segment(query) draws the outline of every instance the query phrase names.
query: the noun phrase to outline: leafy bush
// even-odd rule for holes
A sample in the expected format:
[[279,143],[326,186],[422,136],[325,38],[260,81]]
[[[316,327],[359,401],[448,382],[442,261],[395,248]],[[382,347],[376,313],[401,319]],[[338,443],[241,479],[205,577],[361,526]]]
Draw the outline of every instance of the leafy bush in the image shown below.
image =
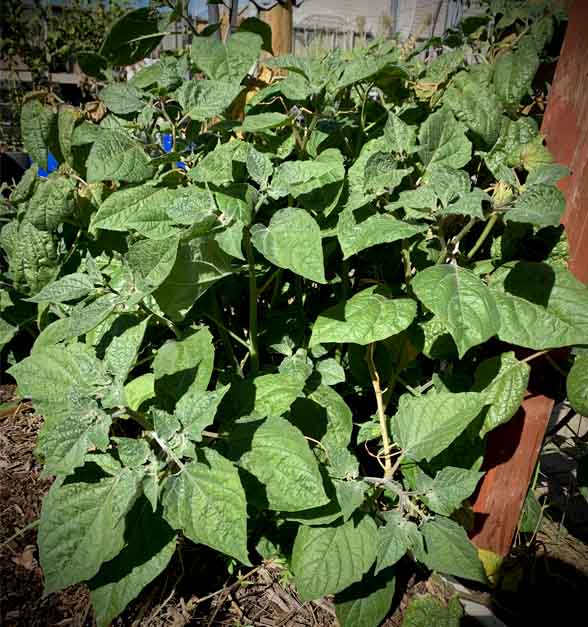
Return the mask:
[[[10,367],[21,391],[46,418],[36,449],[47,473],[58,477],[44,502],[39,531],[40,559],[49,593],[83,580],[89,585],[99,625],[106,625],[170,563],[178,532],[245,565],[263,559],[286,558],[302,600],[334,594],[340,625],[377,625],[392,605],[396,564],[407,553],[428,568],[484,583],[485,572],[462,524],[469,516],[467,501],[479,481],[486,434],[515,415],[527,387],[531,360],[549,348],[588,344],[588,290],[568,272],[566,239],[559,225],[565,202],[555,184],[567,171],[552,161],[533,118],[533,79],[554,27],[553,15],[511,3],[511,10],[466,21],[461,29],[420,49],[386,40],[345,55],[337,51],[321,59],[276,58],[266,64],[282,71],[270,82],[250,77],[267,36],[260,23],[248,21],[226,42],[196,37],[191,48],[144,68],[129,83],[108,83],[101,93],[103,118],[64,107],[54,110],[34,93],[21,110],[26,148],[40,166],[51,149],[63,165],[44,181],[31,169],[6,201],[0,241],[7,266],[2,298],[2,338],[9,350],[22,328],[36,336],[30,355]],[[113,27],[104,58],[111,65],[147,52],[148,32],[138,39],[134,12]],[[171,153],[161,150],[161,132],[172,135]]]

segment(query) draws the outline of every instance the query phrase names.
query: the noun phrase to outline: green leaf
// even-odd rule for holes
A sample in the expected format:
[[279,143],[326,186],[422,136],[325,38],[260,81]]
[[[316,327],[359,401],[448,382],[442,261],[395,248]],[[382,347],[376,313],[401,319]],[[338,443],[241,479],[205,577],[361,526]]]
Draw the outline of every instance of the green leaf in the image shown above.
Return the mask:
[[327,414],[327,430],[321,441],[323,445],[329,448],[346,448],[350,443],[353,425],[352,420],[352,412],[341,396],[334,390],[326,385],[320,385],[307,397],[325,409]]
[[508,343],[537,350],[588,343],[588,289],[571,274],[566,268],[539,263],[520,261],[503,266],[493,273],[490,283],[498,309],[500,322],[499,338]]
[[360,481],[332,479],[332,482],[335,487],[337,499],[345,521],[347,521],[351,516],[362,504],[364,500],[367,488],[366,484]]
[[346,378],[345,371],[336,359],[332,358],[328,358],[320,361],[316,364],[316,370],[320,375],[322,384],[325,385],[330,386],[345,382]]
[[116,445],[116,450],[122,465],[133,468],[137,468],[144,465],[150,457],[150,449],[147,440],[124,437],[114,437],[112,438]]
[[273,166],[269,156],[265,153],[257,151],[252,145],[247,155],[246,165],[248,173],[255,182],[259,184],[261,188],[265,188],[273,171]]
[[203,183],[209,183],[218,186],[234,182],[236,179],[235,174],[241,164],[242,176],[245,177],[245,164],[249,155],[250,149],[248,144],[239,140],[232,140],[228,142],[220,144],[212,151],[205,155],[203,159],[191,169],[189,176],[192,180]]
[[482,393],[489,404],[480,433],[481,437],[501,424],[508,422],[514,415],[522,403],[528,385],[530,370],[528,364],[518,361],[513,352],[508,352],[485,360],[476,368],[473,390]]
[[194,441],[199,442],[202,440],[202,432],[205,428],[213,423],[218,406],[229,389],[228,385],[220,387],[216,390],[210,392],[192,388],[180,399],[176,405],[174,415],[182,424],[188,437]]
[[427,507],[438,514],[449,516],[462,505],[463,501],[471,496],[484,473],[465,469],[447,466],[441,469],[433,480],[422,471],[417,470],[416,490],[423,493],[421,497]]
[[441,319],[454,339],[461,357],[472,347],[481,344],[499,332],[498,311],[493,294],[483,282],[472,272],[456,265],[445,264],[430,267],[417,274],[411,284],[414,291],[423,304]]
[[478,189],[475,189],[470,192],[463,194],[454,202],[443,209],[442,213],[462,215],[470,216],[475,218],[484,219],[484,214],[482,208],[482,202],[489,200],[488,194],[482,190]]
[[140,111],[144,106],[144,95],[142,91],[136,87],[128,83],[113,83],[104,88],[100,93],[101,99],[109,110],[118,115],[125,115]]
[[375,214],[360,222],[356,221],[353,211],[346,209],[339,214],[337,229],[337,236],[343,252],[345,259],[363,250],[379,244],[388,243],[409,238],[416,234],[427,230],[427,226],[407,223],[386,214]]
[[339,627],[378,627],[384,619],[390,610],[395,592],[395,578],[386,573],[376,577],[365,576],[362,581],[337,594],[335,598],[335,610]]
[[176,539],[173,530],[162,518],[159,512],[154,513],[146,498],[140,498],[127,517],[127,529],[125,535],[125,547],[114,559],[103,565],[99,572],[89,583],[92,605],[95,611],[97,627],[107,627],[142,591],[150,583],[167,567],[176,549]]
[[396,440],[407,456],[416,461],[424,459],[428,461],[440,453],[459,436],[481,411],[486,402],[483,395],[475,392],[459,393],[440,392],[417,396],[401,395],[397,412],[391,422]]
[[131,65],[147,57],[159,44],[164,35],[159,28],[159,15],[157,11],[150,8],[141,8],[127,12],[113,23],[102,44],[99,53],[108,59],[111,65],[118,66],[124,66]]
[[242,442],[247,448],[240,456],[238,464],[257,478],[265,488],[267,494],[268,508],[273,510],[295,512],[322,506],[330,501],[325,492],[318,464],[302,433],[284,418],[270,417],[262,422],[246,423],[235,429],[231,436],[238,443]]
[[402,331],[411,324],[416,314],[416,305],[413,300],[405,298],[392,299],[383,288],[375,286],[363,290],[354,295],[351,299],[328,309],[319,315],[313,326],[310,346],[331,342],[336,343],[350,342],[365,345],[385,339]]
[[[270,195],[275,198],[291,195],[294,199],[343,180],[345,173],[342,154],[336,149],[326,149],[316,159],[304,161],[288,161],[281,164],[275,169],[270,188]],[[320,206],[315,208],[321,210]]]
[[192,62],[211,79],[222,80],[237,84],[249,73],[256,62],[264,40],[257,34],[247,31],[234,33],[224,42],[213,37],[193,37],[190,55]]
[[443,101],[448,105],[458,120],[466,124],[469,129],[477,136],[481,138],[485,145],[492,146],[498,138],[501,126],[502,107],[496,94],[480,81],[467,72],[460,72],[451,82],[443,97]]
[[76,583],[90,579],[97,573],[103,563],[115,557],[122,549],[124,545],[125,517],[137,497],[138,478],[131,470],[123,469],[115,476],[109,476],[90,483],[83,482],[55,483],[44,500],[41,514],[38,541],[40,549],[40,560],[45,580],[45,594],[56,592]]
[[157,352],[152,365],[155,378],[155,390],[157,394],[174,401],[180,400],[186,393],[198,390],[206,390],[211,378],[214,360],[214,350],[212,342],[212,336],[209,329],[205,327],[181,340],[168,340]]
[[378,529],[378,540],[377,557],[375,574],[397,563],[405,554],[418,540],[418,528],[414,522],[404,519],[398,511],[391,511],[386,513],[386,524]]
[[72,273],[61,278],[47,285],[27,301],[37,303],[62,303],[81,298],[89,294],[94,288],[93,282],[86,274],[80,273]]
[[151,293],[161,285],[169,275],[176,261],[179,243],[179,237],[172,236],[164,239],[152,240],[153,239],[139,241],[129,247],[128,256],[128,263],[136,278],[136,289],[140,298]]
[[494,67],[493,85],[496,95],[506,108],[514,112],[525,94],[529,91],[540,61],[534,47],[526,37],[521,42],[517,51],[513,52],[507,52],[499,56]]
[[245,224],[241,220],[236,220],[233,224],[227,227],[222,231],[214,236],[215,240],[222,251],[228,255],[245,261],[245,257],[242,248]]
[[292,553],[291,566],[299,596],[304,601],[321,598],[325,595],[340,592],[352,584],[360,580],[374,562],[377,548],[377,529],[373,520],[365,515],[357,525],[351,520],[340,525],[327,527],[313,527],[301,526],[298,531]]
[[44,461],[44,473],[55,475],[69,475],[77,468],[83,465],[87,452],[94,449],[104,452],[109,444],[109,431],[112,421],[111,416],[98,407],[95,401],[84,400],[79,403],[72,403],[71,414],[58,421],[52,421],[44,424],[39,434],[36,451],[41,455]]
[[384,137],[390,151],[400,154],[410,154],[416,150],[416,127],[407,124],[392,112],[390,112],[384,129]]
[[393,155],[388,152],[379,151],[371,155],[366,162],[364,173],[364,189],[368,192],[376,195],[389,194],[398,186],[406,176],[412,172],[413,168],[399,168],[400,162]]
[[124,393],[127,406],[134,411],[138,411],[142,403],[152,398],[155,398],[155,387],[154,389],[155,379],[153,373],[147,373],[135,378],[125,385],[124,389]]
[[437,627],[460,627],[463,611],[457,595],[450,599],[447,607],[440,601],[436,598],[430,595],[413,597],[405,611],[402,627],[429,627],[434,624]]
[[0,318],[0,350],[15,336],[18,331],[18,327],[11,325],[7,322],[4,319]]
[[111,180],[133,183],[141,182],[153,175],[153,169],[148,156],[140,145],[133,139],[121,131],[110,129],[100,129],[100,132],[91,148],[86,164],[88,183]]
[[405,76],[405,71],[397,65],[394,65],[390,57],[366,54],[355,58],[345,64],[343,73],[337,84],[337,90],[341,90],[354,84],[370,80],[374,80],[378,74],[385,72],[387,76]]
[[50,231],[57,229],[64,221],[75,212],[75,203],[74,194],[76,186],[74,180],[57,175],[51,175],[45,183],[39,185],[30,199],[27,206],[26,219],[39,230]]
[[505,220],[509,221],[527,223],[539,226],[559,226],[561,218],[564,212],[566,203],[565,198],[560,190],[553,185],[537,184],[527,188],[515,202],[513,207],[506,212],[505,216]]
[[470,161],[472,145],[465,135],[465,125],[455,120],[453,114],[449,108],[442,108],[429,116],[422,125],[419,132],[419,154],[423,162],[429,169],[439,165],[443,165],[458,169],[463,167]]
[[588,355],[580,355],[575,358],[574,363],[567,377],[566,386],[568,399],[574,410],[583,416],[588,416]]
[[247,552],[247,523],[246,498],[236,467],[214,450],[207,448],[204,452],[206,463],[192,462],[186,465],[180,473],[168,479],[165,486],[163,499],[164,517],[173,528],[180,529],[188,538],[197,543],[201,543],[235,558],[245,564],[250,564]]
[[72,153],[72,139],[75,125],[80,115],[77,109],[67,106],[60,108],[58,115],[58,137],[59,147],[65,160],[69,165],[73,165],[74,159]]
[[523,508],[519,522],[518,531],[524,533],[536,533],[539,527],[543,513],[542,507],[534,493],[533,489],[529,488],[523,506]]
[[46,421],[69,415],[75,401],[85,397],[93,397],[109,385],[110,379],[105,375],[102,365],[96,358],[92,349],[84,344],[73,343],[67,346],[50,346],[36,350],[30,355],[8,370],[9,374],[17,380],[20,395],[32,398],[36,410],[45,417]]
[[471,184],[468,173],[463,170],[457,170],[451,167],[443,165],[437,165],[427,173],[427,183],[430,184],[441,203],[444,208],[453,200],[470,191]]
[[160,308],[172,319],[182,319],[198,299],[215,283],[222,278],[233,273],[231,259],[219,246],[215,239],[208,237],[198,237],[187,242],[181,242],[175,263],[169,275],[160,287],[154,292],[154,296]]
[[185,114],[194,120],[205,121],[214,117],[221,116],[237,97],[242,89],[239,83],[214,80],[185,81],[177,92],[177,97]]
[[417,560],[422,562],[432,570],[480,582],[485,584],[487,579],[476,549],[467,536],[465,529],[455,522],[445,517],[437,517],[424,523],[421,529],[425,548],[415,547],[415,556]]
[[290,270],[310,280],[325,284],[322,242],[320,228],[312,216],[303,209],[286,208],[278,211],[272,216],[268,228],[256,223],[251,230],[251,240],[253,244],[269,261],[282,268]]
[[68,317],[59,319],[47,326],[36,339],[33,350],[36,351],[40,348],[82,336],[91,331],[106,319],[113,312],[120,301],[120,297],[115,294],[108,293],[99,297],[88,305],[82,304],[75,308]]
[[108,67],[108,60],[104,56],[92,51],[84,50],[77,53],[75,57],[83,73],[84,73],[91,77],[101,80],[106,80],[106,71]]
[[38,100],[32,99],[24,103],[21,110],[21,116],[20,120],[21,134],[25,150],[37,166],[46,169],[48,157],[48,143],[54,116],[52,112],[41,104]]
[[530,188],[537,185],[544,185],[549,186],[557,184],[559,180],[570,175],[570,171],[566,166],[559,164],[544,164],[534,169],[529,173],[525,182],[525,187]]
[[20,180],[12,191],[9,197],[11,203],[16,204],[23,203],[31,197],[40,181],[38,174],[38,167],[32,164],[24,173]]
[[267,112],[269,113],[251,114],[246,116],[242,123],[241,130],[244,132],[254,133],[261,132],[281,126],[285,124],[289,120],[289,116],[285,114],[276,112]]

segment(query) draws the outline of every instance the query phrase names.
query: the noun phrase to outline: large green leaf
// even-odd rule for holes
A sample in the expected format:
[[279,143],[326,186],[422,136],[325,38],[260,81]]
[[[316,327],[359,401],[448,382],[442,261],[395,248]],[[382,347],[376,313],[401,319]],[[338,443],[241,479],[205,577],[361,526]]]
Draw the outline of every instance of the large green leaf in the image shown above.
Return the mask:
[[418,529],[416,524],[406,519],[397,511],[391,511],[386,513],[386,524],[378,529],[378,545],[376,567],[375,574],[390,566],[395,565],[418,540]]
[[520,261],[504,265],[491,276],[490,286],[493,290],[500,318],[499,338],[505,342],[538,350],[557,347],[588,343],[588,289],[565,268],[546,264]]
[[414,291],[423,304],[442,320],[455,341],[461,357],[472,347],[480,344],[498,333],[499,327],[498,310],[492,293],[486,285],[472,272],[456,265],[444,264],[428,268],[417,274],[411,284]]
[[58,591],[73,584],[90,579],[97,573],[103,563],[115,557],[124,546],[125,517],[137,497],[138,478],[132,471],[123,468],[116,476],[110,476],[91,482],[56,483],[44,499],[40,522],[38,540],[40,551],[40,562],[44,572],[46,594]]
[[365,289],[354,295],[351,299],[324,311],[315,321],[310,342],[310,346],[329,342],[338,343],[347,342],[365,345],[385,339],[402,331],[410,325],[416,314],[416,305],[413,300],[405,298],[392,299],[385,290],[376,286]]
[[351,520],[342,524],[326,527],[313,527],[301,526],[298,531],[292,553],[291,565],[297,590],[302,600],[318,599],[325,595],[340,592],[352,584],[360,580],[374,562],[377,548],[377,529],[373,520],[365,515],[357,525]]
[[528,385],[530,370],[528,364],[518,361],[513,352],[507,352],[495,357],[489,358],[480,363],[476,370],[473,390],[482,393],[489,404],[480,433],[481,437],[501,424],[508,422],[514,415],[522,403]]
[[252,32],[238,32],[233,34],[224,42],[213,37],[193,37],[190,55],[193,63],[211,79],[222,80],[237,84],[249,73],[256,62],[264,40],[257,34]]
[[198,442],[202,440],[202,430],[213,423],[218,406],[229,389],[228,385],[220,387],[216,390],[210,392],[197,389],[190,389],[180,400],[176,405],[174,415],[182,424],[188,437],[193,440]]
[[406,455],[416,461],[424,459],[429,461],[443,450],[456,439],[481,411],[487,401],[482,394],[471,392],[466,393],[435,392],[424,395],[416,396],[403,395],[400,399],[397,413],[391,420],[392,429],[397,443],[402,447]]
[[445,517],[437,517],[424,523],[421,529],[424,541],[424,547],[420,545],[415,545],[415,556],[417,560],[423,562],[429,569],[483,583],[487,581],[483,566],[478,557],[477,550],[468,538],[465,529],[457,523]]
[[332,448],[345,448],[349,445],[351,438],[353,424],[351,410],[340,395],[330,387],[326,385],[320,385],[307,397],[325,409],[327,416],[327,427],[326,432],[321,441],[326,446]]
[[102,365],[96,358],[93,350],[88,345],[75,343],[68,346],[50,346],[36,350],[29,356],[10,368],[8,372],[18,383],[20,395],[32,398],[36,410],[45,417],[46,422],[68,416],[73,404],[76,400],[93,396],[109,385],[110,379],[105,375]]
[[39,185],[30,199],[27,206],[26,219],[39,230],[48,231],[53,231],[75,212],[74,194],[76,187],[74,180],[53,173],[45,183]]
[[100,93],[100,97],[109,110],[118,115],[125,115],[139,111],[143,108],[144,104],[143,100],[144,94],[140,89],[128,83],[113,83],[108,85]]
[[232,140],[218,145],[210,152],[190,170],[189,177],[193,180],[202,183],[209,183],[218,186],[234,182],[236,178],[235,174],[241,169],[241,176],[245,177],[245,165],[251,147],[245,142],[238,140]]
[[159,15],[157,11],[147,7],[129,11],[113,23],[103,42],[99,51],[113,66],[124,66],[133,64],[147,57],[157,46],[163,37],[164,33],[160,32],[159,23]]
[[108,180],[135,183],[141,182],[153,175],[153,168],[147,155],[140,144],[123,132],[115,129],[101,129],[91,149],[86,163],[87,173],[87,179],[89,183]]
[[506,212],[505,216],[505,220],[509,221],[527,223],[539,226],[559,226],[561,218],[565,209],[565,198],[560,190],[554,185],[549,185],[537,184],[527,188],[515,202],[513,207]]
[[204,544],[233,557],[245,564],[250,564],[247,552],[247,523],[246,498],[237,469],[232,463],[212,449],[205,449],[205,463],[190,462],[181,471],[166,482],[163,500],[165,518],[173,528],[181,530],[189,538],[195,542]]
[[363,250],[379,244],[388,243],[409,238],[416,234],[427,230],[427,225],[410,224],[387,214],[375,214],[360,222],[356,221],[353,211],[346,209],[339,215],[337,230],[337,236],[343,252],[345,259]]
[[588,355],[578,355],[575,359],[574,363],[567,377],[566,386],[568,399],[574,410],[584,416],[588,416]]
[[72,273],[61,278],[47,285],[36,294],[27,300],[36,303],[61,303],[81,298],[89,294],[93,289],[93,282],[88,275],[81,273]]
[[242,126],[242,131],[252,133],[261,132],[284,125],[290,118],[285,114],[277,112],[269,112],[265,113],[247,115],[243,121]]
[[5,321],[4,319],[0,318],[0,350],[15,336],[18,331],[18,327],[12,325]]
[[540,61],[534,46],[528,37],[521,40],[518,50],[507,52],[499,56],[494,67],[493,83],[495,91],[499,99],[508,109],[515,111],[524,95],[529,91],[532,81],[539,66]]
[[153,370],[155,377],[155,388],[156,392],[166,398],[176,401],[182,398],[188,391],[199,390],[206,390],[212,374],[214,359],[214,350],[209,329],[205,327],[181,340],[169,340],[158,350],[153,361]]
[[396,115],[390,111],[384,130],[384,137],[388,145],[388,149],[396,153],[403,154],[410,154],[416,150],[416,127],[407,124]]
[[48,152],[48,143],[54,116],[52,112],[48,108],[43,106],[38,100],[32,99],[24,103],[21,110],[21,115],[20,122],[22,139],[25,149],[35,164],[42,168],[47,168]]
[[109,431],[112,421],[111,416],[98,407],[94,400],[84,399],[78,403],[72,403],[71,413],[57,421],[46,422],[39,433],[36,450],[41,456],[44,463],[44,470],[47,474],[58,475],[69,475],[77,468],[83,465],[87,452],[94,449],[104,452],[109,444]]
[[312,216],[303,209],[286,208],[280,210],[273,215],[268,227],[257,224],[251,228],[251,240],[254,246],[270,261],[279,267],[288,269],[310,280],[320,283],[325,283],[323,254],[320,228]]
[[477,484],[484,473],[465,469],[446,466],[441,469],[433,479],[421,471],[417,469],[416,489],[422,493],[421,500],[433,511],[441,515],[449,516],[462,505],[463,501],[471,495],[475,489]]
[[240,93],[242,89],[238,83],[216,80],[195,80],[184,82],[176,94],[180,104],[186,115],[194,120],[203,121],[222,115]]
[[465,135],[465,124],[456,121],[450,109],[444,107],[428,117],[422,125],[419,132],[419,154],[423,162],[429,169],[439,165],[443,165],[458,169],[463,167],[470,161],[472,145]]
[[246,450],[240,456],[238,464],[257,478],[265,488],[269,509],[293,512],[314,508],[330,502],[324,490],[323,483],[318,464],[302,433],[284,418],[270,417],[262,422],[246,423],[235,429],[231,437],[235,439],[235,445],[244,446]]
[[355,584],[335,596],[335,610],[339,627],[378,627],[390,610],[395,592],[395,577],[387,573],[383,573],[378,577],[371,577],[369,573],[359,583]]
[[158,289],[153,293],[158,304],[165,313],[174,320],[183,318],[198,298],[208,290],[212,285],[225,276],[232,274],[231,258],[221,249],[215,239],[208,237],[198,237],[187,242],[181,242],[178,251],[176,261],[169,275]]
[[[342,156],[338,149],[327,149],[314,160],[298,161],[288,161],[281,164],[275,169],[270,188],[271,197],[278,198],[290,195],[295,198],[305,195],[342,180],[346,176]],[[315,208],[322,211],[323,207],[319,206]]]
[[136,289],[140,298],[151,293],[160,286],[169,275],[176,261],[179,243],[179,237],[172,236],[164,239],[152,240],[142,240],[129,247],[128,256],[129,266],[136,276]]
[[72,138],[76,122],[81,116],[80,112],[76,109],[68,106],[64,106],[59,109],[58,118],[58,137],[59,147],[65,162],[73,167],[74,159],[72,152]]
[[125,547],[114,559],[102,566],[99,572],[89,583],[92,605],[96,614],[97,627],[107,627],[126,608],[129,603],[139,595],[146,586],[165,570],[175,551],[176,541],[174,532],[161,516],[160,512],[154,513],[148,501],[141,497],[127,516],[127,526],[125,534]]

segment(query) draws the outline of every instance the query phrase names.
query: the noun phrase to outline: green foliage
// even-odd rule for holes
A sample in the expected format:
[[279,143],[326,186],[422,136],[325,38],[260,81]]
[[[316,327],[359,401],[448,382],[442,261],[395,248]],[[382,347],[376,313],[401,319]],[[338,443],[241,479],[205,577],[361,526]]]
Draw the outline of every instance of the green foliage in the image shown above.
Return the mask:
[[[388,40],[346,54],[338,51],[317,59],[279,58],[268,63],[288,71],[264,85],[256,66],[261,48],[268,48],[267,30],[249,19],[227,42],[195,35],[191,48],[162,58],[126,83],[115,81],[117,67],[147,55],[162,35],[167,17],[140,8],[123,17],[109,32],[98,54],[85,59],[100,83],[101,121],[89,111],[57,106],[41,93],[30,97],[21,112],[25,145],[40,165],[50,151],[63,157],[59,171],[41,181],[32,168],[4,202],[0,246],[3,279],[0,295],[0,345],[20,390],[46,418],[36,448],[47,473],[58,477],[43,505],[39,536],[41,561],[48,593],[82,581],[89,584],[99,626],[107,625],[169,564],[179,534],[243,564],[254,564],[278,542],[303,600],[333,594],[340,625],[377,627],[391,607],[398,561],[414,558],[430,569],[485,583],[484,570],[463,528],[452,519],[475,490],[487,433],[514,416],[526,391],[535,353],[522,360],[515,347],[537,350],[588,344],[588,290],[565,269],[566,240],[558,225],[564,204],[555,184],[566,172],[551,161],[534,120],[527,115],[533,76],[551,32],[532,9],[500,27],[496,16],[474,33],[460,32],[461,46],[440,54],[428,66]],[[455,612],[420,599],[407,614],[407,624],[455,623]],[[579,352],[568,380],[570,402],[584,411],[586,360]],[[172,153],[159,149],[162,132],[171,134]],[[367,441],[385,469],[364,452]]]

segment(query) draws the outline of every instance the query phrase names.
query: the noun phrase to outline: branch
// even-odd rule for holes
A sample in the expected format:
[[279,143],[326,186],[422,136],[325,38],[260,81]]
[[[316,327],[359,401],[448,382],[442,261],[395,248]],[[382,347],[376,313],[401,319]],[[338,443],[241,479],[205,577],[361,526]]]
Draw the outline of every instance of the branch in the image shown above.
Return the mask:
[[389,479],[392,475],[392,466],[390,456],[390,450],[391,448],[383,401],[383,396],[380,384],[380,379],[374,363],[373,355],[375,346],[375,342],[369,345],[367,353],[367,362],[376,398],[380,427],[383,443],[385,464],[384,469],[384,478]]

